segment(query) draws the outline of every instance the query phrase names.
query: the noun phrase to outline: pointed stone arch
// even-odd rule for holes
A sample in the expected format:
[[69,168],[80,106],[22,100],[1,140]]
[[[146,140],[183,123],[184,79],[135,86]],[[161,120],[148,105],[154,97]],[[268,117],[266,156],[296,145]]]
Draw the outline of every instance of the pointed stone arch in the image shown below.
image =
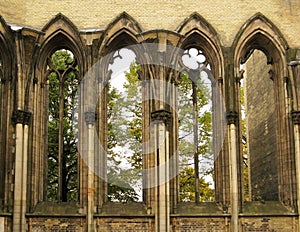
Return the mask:
[[139,23],[133,18],[125,12],[123,12],[113,20],[107,27],[101,37],[99,41],[100,41],[98,45],[99,57],[103,56],[108,53],[118,49],[125,46],[132,45],[138,43],[138,36],[143,30]]
[[45,34],[39,38],[38,41],[40,48],[38,52],[39,54],[36,61],[37,63],[37,68],[44,67],[47,59],[46,55],[47,56],[55,50],[63,48],[69,49],[74,55],[77,59],[78,64],[81,74],[83,74],[85,70],[86,64],[84,50],[84,44],[77,28],[67,17],[60,13],[48,22],[42,30]]
[[213,128],[212,137],[216,154],[214,158],[215,184],[215,192],[214,190],[215,201],[224,205],[228,204],[230,196],[229,184],[228,159],[227,154],[222,145],[223,143],[225,127],[222,116],[223,116],[224,110],[223,100],[225,95],[223,82],[224,78],[224,57],[222,47],[217,32],[207,20],[197,13],[193,13],[180,24],[176,31],[182,35],[179,46],[183,51],[191,48],[195,48],[202,51],[207,60],[210,65],[210,77],[212,89],[212,94],[211,98],[213,107],[212,114],[213,119],[211,123]]
[[[258,13],[253,16],[243,25],[238,33],[235,38],[233,43],[235,62],[235,67],[238,67],[240,63],[244,63],[251,54],[253,49],[257,49],[263,51],[267,57],[268,63],[272,63],[275,59],[285,61],[285,53],[288,48],[288,44],[279,30],[272,22],[261,13]],[[286,69],[285,72],[286,75]]]
[[[36,42],[36,47],[33,53],[33,72],[27,83],[27,108],[32,110],[35,120],[32,126],[31,136],[32,140],[32,163],[30,167],[32,174],[30,181],[30,207],[34,208],[38,202],[45,201],[47,196],[47,166],[47,148],[48,130],[48,116],[47,112],[49,100],[47,89],[45,85],[49,74],[49,70],[47,70],[48,62],[54,52],[61,49],[65,49],[70,51],[76,59],[76,63],[73,65],[78,65],[78,72],[76,76],[78,81],[82,80],[87,66],[87,62],[84,43],[77,28],[67,17],[60,13],[59,13],[46,24],[43,29]],[[82,202],[85,200],[82,195],[86,193],[78,192],[81,196],[77,198]],[[83,174],[81,165],[78,171],[78,176]],[[35,172],[40,173],[40,175],[36,175]],[[78,186],[81,186],[81,182]]]
[[[143,30],[139,23],[126,12],[123,12],[115,18],[106,28],[103,32],[99,40],[97,47],[97,62],[95,67],[100,79],[98,80],[101,87],[101,91],[99,94],[97,115],[99,126],[107,130],[108,120],[108,107],[107,109],[108,101],[108,83],[111,79],[113,71],[109,69],[109,65],[114,63],[114,55],[123,48],[127,48],[135,53],[136,59],[139,55],[138,46],[136,46],[139,42],[139,35]],[[95,204],[98,207],[102,207],[105,202],[107,202],[108,185],[107,180],[107,160],[106,153],[102,151],[99,151],[99,164],[96,168],[98,173],[104,178],[96,177],[97,186],[95,190],[97,196],[95,199]],[[104,150],[107,149],[106,145],[108,140],[107,131],[97,136],[99,136],[100,144],[104,144]],[[127,57],[121,57],[125,59]]]
[[196,12],[185,19],[179,26],[176,30],[179,33],[183,35],[179,45],[181,49],[186,49],[190,48],[194,46],[199,47],[205,52],[211,63],[213,63],[213,73],[216,79],[222,80],[224,71],[223,68],[223,55],[221,47],[221,44],[216,31],[212,26],[212,25],[207,22],[206,19]]
[[[272,154],[274,153],[273,159],[277,168],[274,179],[278,177],[277,186],[269,186],[275,189],[279,201],[292,208],[296,205],[295,202],[296,198],[294,186],[295,175],[294,170],[295,161],[290,143],[292,137],[291,122],[287,113],[290,111],[287,96],[286,90],[288,71],[287,66],[286,53],[289,47],[286,41],[278,28],[267,18],[262,13],[257,13],[245,22],[236,36],[232,46],[234,55],[234,76],[238,79],[243,77],[240,70],[240,64],[244,64],[252,54],[254,50],[260,50],[265,54],[267,63],[269,65],[269,77],[272,81],[268,88],[274,88],[273,96],[268,97],[273,98],[274,104],[267,106],[270,114],[266,114],[264,120],[274,117],[273,123],[269,123],[275,125],[274,134],[276,134],[276,148]],[[260,169],[254,173],[265,172]],[[262,119],[255,118],[255,120],[260,122]],[[267,136],[265,141],[272,136]],[[238,98],[237,105],[240,105]],[[238,86],[237,91],[240,91]],[[257,158],[259,156],[255,153]]]

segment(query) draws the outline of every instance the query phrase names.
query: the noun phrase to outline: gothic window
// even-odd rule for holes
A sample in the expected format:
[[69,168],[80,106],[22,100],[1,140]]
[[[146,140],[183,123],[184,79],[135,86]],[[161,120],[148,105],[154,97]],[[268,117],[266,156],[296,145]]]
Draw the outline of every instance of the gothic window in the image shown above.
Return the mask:
[[141,88],[137,73],[140,67],[135,61],[135,54],[131,49],[123,48],[116,51],[113,55],[113,63],[107,68],[113,72],[107,85],[107,104],[108,152],[107,156],[108,194],[108,201],[122,202],[133,201],[141,201],[142,197],[142,147],[142,103]]
[[267,57],[262,51],[254,50],[249,58],[241,67],[244,70],[243,79],[241,79],[240,93],[241,99],[241,118],[242,123],[241,127],[243,148],[243,170],[244,180],[243,184],[244,200],[247,201],[270,200],[278,200],[278,175],[277,136],[277,127],[274,81],[270,71],[272,66],[267,63]]
[[184,51],[182,58],[182,70],[178,83],[178,113],[179,129],[178,137],[179,165],[180,175],[179,173],[180,197],[180,201],[193,201],[197,202],[210,201],[214,200],[214,182],[213,173],[214,155],[212,149],[212,90],[212,86],[210,66],[202,50],[195,48],[191,48]]
[[69,50],[62,49],[54,52],[48,59],[48,70],[47,89],[49,102],[48,107],[48,185],[47,197],[49,201],[61,201],[65,202],[70,201],[76,201],[78,197],[77,184],[78,166],[77,162],[78,156],[76,131],[74,121],[73,108],[76,102],[76,93],[78,85],[78,69],[76,59]]

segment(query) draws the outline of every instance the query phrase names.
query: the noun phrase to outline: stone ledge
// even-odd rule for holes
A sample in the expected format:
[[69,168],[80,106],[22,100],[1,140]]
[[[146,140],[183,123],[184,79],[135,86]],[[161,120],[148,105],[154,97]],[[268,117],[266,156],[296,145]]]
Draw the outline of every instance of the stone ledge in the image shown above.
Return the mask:
[[55,217],[59,216],[63,217],[68,216],[72,216],[75,217],[84,215],[78,212],[80,212],[80,208],[78,204],[74,202],[63,202],[59,203],[55,202],[42,202],[37,204],[33,212],[32,213],[28,213],[25,215],[32,216],[46,216]]
[[148,216],[145,204],[141,202],[129,202],[125,203],[115,202],[108,202],[103,205],[103,206],[100,213],[96,214],[99,216],[144,216]]
[[226,214],[223,211],[221,206],[214,202],[202,202],[198,204],[197,204],[193,202],[180,202],[177,207],[177,211],[176,215],[199,216],[205,216],[222,215],[222,216]]
[[283,205],[281,202],[277,201],[263,201],[265,202],[258,201],[254,201],[252,202],[246,202],[243,207],[243,213],[240,214],[240,216],[267,216],[293,216],[297,215],[297,214],[293,212]]

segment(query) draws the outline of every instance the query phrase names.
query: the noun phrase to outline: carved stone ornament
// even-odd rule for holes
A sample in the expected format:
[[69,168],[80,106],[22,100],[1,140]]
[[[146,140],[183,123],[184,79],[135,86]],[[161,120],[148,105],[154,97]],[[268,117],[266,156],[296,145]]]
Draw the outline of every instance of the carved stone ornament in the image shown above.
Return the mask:
[[171,121],[171,112],[170,112],[166,110],[158,110],[151,113],[151,120],[154,121],[164,122],[165,124],[169,124]]
[[87,124],[94,124],[97,118],[97,114],[94,112],[85,112],[85,120]]
[[290,114],[292,115],[292,119],[295,125],[296,124],[300,124],[300,111],[294,111]]
[[230,111],[226,113],[226,117],[227,123],[228,125],[233,124],[235,124],[236,125],[238,121],[238,113],[234,111]]
[[18,124],[29,125],[31,118],[32,114],[29,112],[21,110],[16,110],[13,114],[13,115],[12,119],[13,123]]

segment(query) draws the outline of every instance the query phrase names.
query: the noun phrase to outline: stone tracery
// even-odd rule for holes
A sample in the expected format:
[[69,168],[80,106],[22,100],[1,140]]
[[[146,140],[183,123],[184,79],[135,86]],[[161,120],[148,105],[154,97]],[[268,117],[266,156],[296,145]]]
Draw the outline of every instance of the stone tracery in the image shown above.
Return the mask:
[[[221,204],[222,209],[229,208],[230,215],[225,214],[218,208],[213,213],[222,217],[231,218],[231,231],[238,231],[238,214],[243,208],[240,194],[241,174],[239,167],[241,160],[239,148],[240,134],[238,87],[235,78],[239,73],[239,65],[245,61],[253,49],[262,49],[273,66],[277,98],[279,103],[278,114],[283,117],[277,121],[279,126],[288,125],[278,132],[282,143],[278,145],[281,152],[280,160],[282,168],[279,172],[281,190],[279,200],[296,212],[297,191],[294,171],[286,173],[286,154],[293,163],[290,168],[295,166],[294,147],[292,124],[285,112],[291,110],[285,103],[285,96],[281,78],[289,76],[284,52],[288,47],[282,36],[274,26],[259,13],[248,21],[237,36],[232,48],[221,47],[215,29],[198,14],[194,14],[182,23],[176,32],[159,31],[144,31],[138,23],[127,14],[123,13],[103,31],[81,32],[64,16],[60,14],[48,23],[42,31],[33,36],[38,47],[33,47],[32,38],[25,33],[18,37],[17,59],[18,67],[13,68],[18,75],[18,81],[12,83],[12,90],[0,89],[0,106],[4,108],[6,100],[3,96],[14,96],[8,91],[13,91],[16,98],[11,97],[9,105],[33,115],[32,124],[17,120],[15,129],[11,129],[8,122],[1,121],[1,142],[0,152],[8,167],[15,163],[5,156],[3,151],[11,151],[2,141],[4,131],[15,130],[15,134],[24,136],[24,140],[16,142],[16,156],[28,157],[31,162],[28,166],[29,178],[21,180],[21,186],[28,185],[27,198],[22,195],[19,189],[14,189],[15,198],[21,196],[20,201],[23,201],[20,212],[16,207],[13,213],[13,227],[15,231],[22,231],[26,224],[24,209],[33,215],[27,219],[34,221],[36,210],[46,198],[44,164],[45,148],[43,144],[46,131],[45,116],[42,109],[47,104],[47,98],[42,84],[47,64],[47,56],[57,49],[67,48],[75,55],[79,68],[79,80],[83,79],[86,71],[101,60],[98,72],[100,84],[105,84],[110,77],[107,68],[111,60],[100,59],[114,51],[130,45],[148,43],[159,44],[151,54],[144,51],[135,51],[142,66],[139,74],[141,80],[162,80],[172,84],[178,81],[177,73],[166,67],[166,62],[174,63],[178,62],[176,55],[169,60],[167,45],[171,44],[186,51],[196,46],[202,47],[197,52],[199,59],[196,63],[200,68],[210,66],[209,71],[215,79],[214,85],[220,90],[220,94],[212,96],[217,100],[225,99],[227,124],[222,120],[223,106],[217,105],[214,112],[215,129],[226,128],[229,137],[225,136],[224,145],[215,164],[215,179],[216,183],[215,198],[217,203]],[[150,169],[166,162],[174,155],[178,144],[178,124],[172,106],[165,104],[167,98],[176,99],[176,90],[165,91],[161,85],[143,85],[143,95],[158,96],[154,101],[143,102],[143,141],[165,139],[164,144],[148,156],[144,155],[146,169]],[[160,185],[144,190],[144,201],[146,208],[140,215],[150,218],[153,227],[157,231],[169,230],[174,218],[178,215],[184,216],[186,213],[178,203],[178,179],[174,178]],[[101,221],[101,212],[105,211],[106,203],[107,184],[105,179],[97,179],[84,162],[79,163],[79,204],[77,217],[86,216],[86,230],[93,231],[97,223],[94,219]],[[90,128],[97,127],[100,132],[99,139],[103,145],[107,143],[106,129],[107,125],[107,100],[105,91],[100,97],[96,118],[87,117],[88,129],[83,131],[83,137],[88,137],[88,144],[79,144],[92,154],[94,141]],[[3,74],[0,84],[7,89],[5,79],[15,73],[7,68],[5,63],[1,63],[0,70]],[[164,169],[168,175],[177,168],[178,160],[172,160],[171,166]],[[98,168],[106,173],[105,157],[100,156]],[[25,67],[29,62],[32,69],[31,76],[25,78]],[[0,112],[1,119],[7,116],[12,117],[12,109]],[[13,199],[11,191],[6,188],[3,198]],[[4,172],[2,182],[12,178],[10,172]],[[80,115],[96,115],[85,109],[81,109]],[[159,121],[152,130],[148,127],[153,120]],[[27,164],[14,167],[26,171]],[[9,208],[9,200],[3,200],[4,208]],[[146,175],[145,181],[158,181]],[[158,59],[159,63],[151,64],[151,59]],[[22,177],[16,171],[14,178]],[[27,45],[27,51],[23,50],[23,45]],[[184,52],[183,56],[189,56],[189,52]],[[204,216],[200,212],[196,211],[196,215]],[[147,146],[145,153],[152,150]],[[22,60],[25,55],[27,64]],[[21,86],[27,86],[24,92]],[[299,126],[296,119],[295,127]],[[232,162],[233,158],[238,163]],[[2,32],[8,34],[13,32]],[[9,136],[6,131],[5,136]]]

